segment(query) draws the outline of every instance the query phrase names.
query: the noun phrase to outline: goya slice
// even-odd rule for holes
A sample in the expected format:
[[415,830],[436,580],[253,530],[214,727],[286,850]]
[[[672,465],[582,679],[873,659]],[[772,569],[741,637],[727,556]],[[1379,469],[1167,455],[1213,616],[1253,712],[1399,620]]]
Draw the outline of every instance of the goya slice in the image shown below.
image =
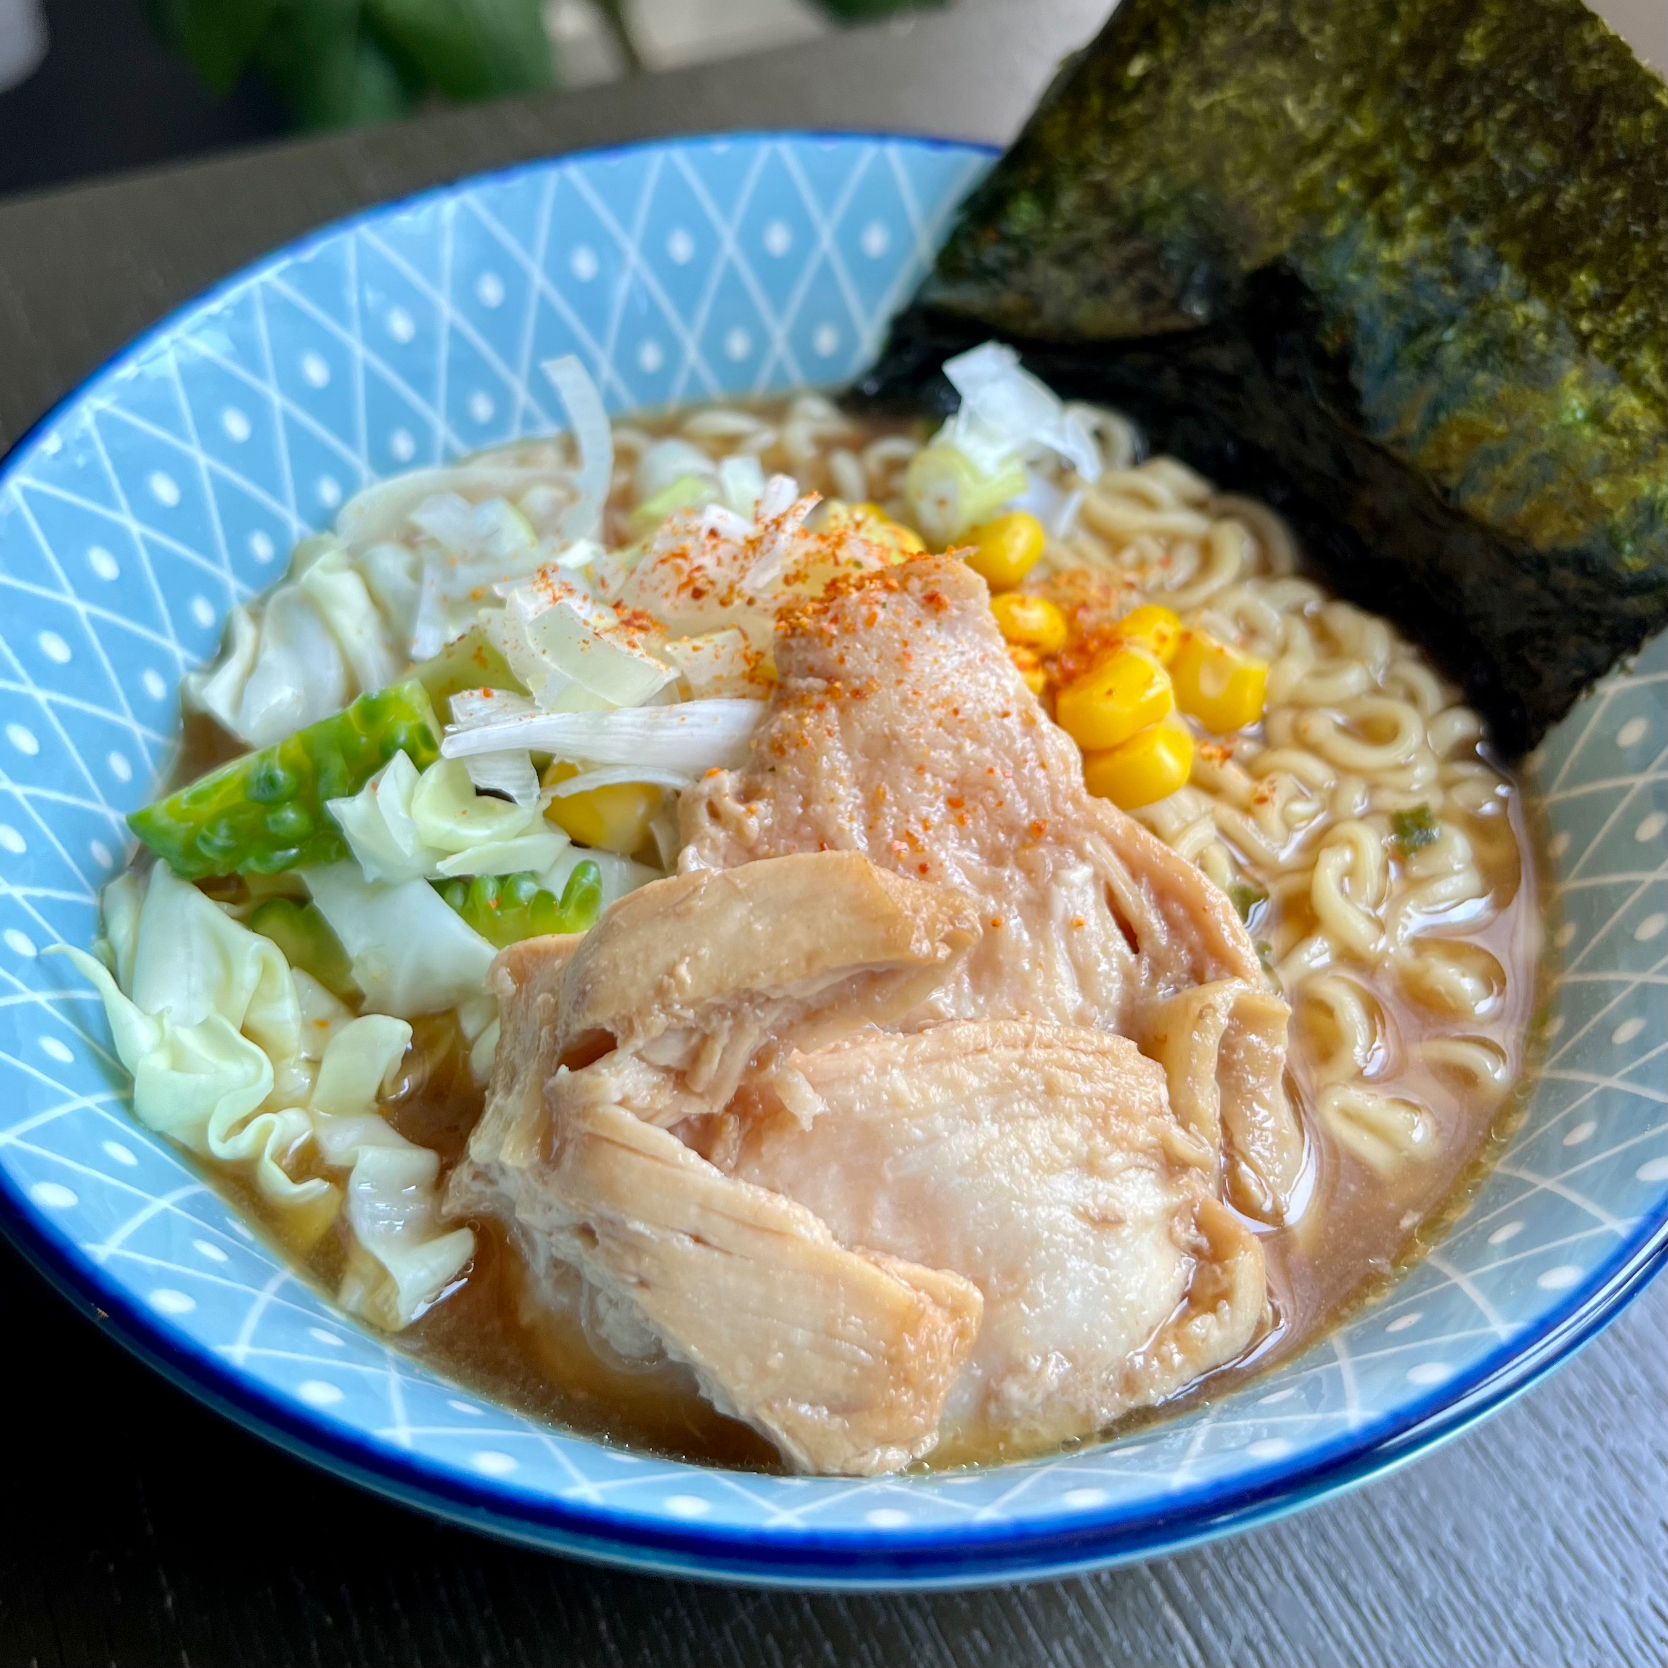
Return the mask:
[[502,877],[484,875],[437,884],[443,899],[479,934],[499,949],[532,936],[587,931],[601,911],[601,872],[595,861],[583,861],[572,870],[560,897],[539,886],[536,878],[530,871]]
[[274,897],[258,905],[247,918],[247,927],[274,942],[291,966],[310,974],[336,996],[351,1003],[362,995],[353,977],[350,958],[318,906],[289,898]]
[[440,728],[421,682],[411,680],[359,697],[343,712],[305,727],[282,741],[239,758],[127,818],[132,831],[180,876],[191,879],[236,873],[266,874],[338,861],[349,855],[347,844],[324,808],[326,800],[353,795],[398,751],[406,752],[420,771],[438,759]]

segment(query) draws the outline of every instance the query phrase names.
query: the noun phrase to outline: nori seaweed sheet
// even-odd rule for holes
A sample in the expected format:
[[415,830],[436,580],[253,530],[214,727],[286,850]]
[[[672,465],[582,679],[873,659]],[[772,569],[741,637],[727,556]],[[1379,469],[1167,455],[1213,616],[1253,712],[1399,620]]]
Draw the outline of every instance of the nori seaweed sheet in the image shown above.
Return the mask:
[[992,335],[1011,342],[1056,390],[1128,411],[1150,440],[1231,488],[1265,497],[1291,519],[1311,558],[1341,592],[1397,620],[1461,680],[1507,752],[1529,748],[1594,679],[1668,622],[1668,128],[1663,83],[1576,0],[1123,0],[1101,36],[1065,67],[1015,145],[967,202],[935,267],[854,398],[947,407],[953,399],[937,368],[945,357]]

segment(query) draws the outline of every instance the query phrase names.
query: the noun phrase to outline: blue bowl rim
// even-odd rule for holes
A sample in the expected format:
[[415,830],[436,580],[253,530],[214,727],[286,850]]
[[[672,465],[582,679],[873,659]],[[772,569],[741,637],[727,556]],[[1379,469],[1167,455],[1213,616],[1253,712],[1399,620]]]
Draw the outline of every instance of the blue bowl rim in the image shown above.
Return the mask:
[[[641,1514],[562,1503],[506,1483],[358,1439],[257,1385],[142,1307],[35,1212],[5,1172],[0,1171],[0,1229],[48,1281],[148,1365],[210,1407],[290,1453],[395,1501],[502,1538],[652,1573],[763,1584],[857,1588],[966,1586],[1053,1576],[1169,1553],[1285,1514],[1408,1462],[1497,1409],[1572,1355],[1668,1265],[1668,1210],[1647,1215],[1599,1271],[1533,1327],[1503,1342],[1477,1363],[1385,1417],[1222,1481],[1181,1491],[1158,1512],[1148,1504],[1074,1512],[1052,1524],[1022,1526],[1009,1521],[896,1531],[753,1530],[694,1525],[671,1528]],[[26,449],[80,402],[133,369],[155,343],[205,309],[364,224],[568,163],[720,142],[877,142],[995,157],[997,148],[969,141],[885,132],[781,129],[648,139],[543,157],[456,179],[356,211],[305,233],[203,290],[135,336],[25,430],[0,459],[0,486]]]

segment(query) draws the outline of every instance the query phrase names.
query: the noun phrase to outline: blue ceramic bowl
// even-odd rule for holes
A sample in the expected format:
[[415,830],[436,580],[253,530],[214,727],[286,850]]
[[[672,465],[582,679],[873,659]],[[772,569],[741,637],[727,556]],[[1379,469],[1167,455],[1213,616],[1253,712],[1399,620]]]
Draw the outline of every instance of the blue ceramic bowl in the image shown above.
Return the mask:
[[1462,1222],[1389,1297],[1270,1377],[1124,1442],[974,1474],[854,1481],[736,1475],[620,1453],[483,1404],[359,1328],[287,1268],[178,1154],[134,1123],[97,1000],[45,946],[91,937],[97,890],[123,859],[123,813],[145,801],[171,746],[179,675],[213,652],[228,607],[274,580],[290,546],[370,480],[552,426],[550,400],[530,368],[554,353],[580,354],[615,409],[845,380],[871,357],[890,311],[912,292],[956,203],[989,164],[986,151],[920,140],[787,134],[654,144],[523,167],[371,212],[294,245],[209,294],[133,345],[15,449],[0,481],[0,1204],[7,1229],[51,1277],[175,1381],[286,1447],[394,1497],[518,1540],[649,1570],[791,1584],[922,1586],[1038,1576],[1159,1552],[1283,1511],[1406,1459],[1499,1403],[1576,1347],[1662,1264],[1666,1239],[1668,657],[1663,640],[1576,710],[1532,761],[1550,826],[1553,957],[1563,966],[1545,1014],[1546,1057],[1523,1129]]

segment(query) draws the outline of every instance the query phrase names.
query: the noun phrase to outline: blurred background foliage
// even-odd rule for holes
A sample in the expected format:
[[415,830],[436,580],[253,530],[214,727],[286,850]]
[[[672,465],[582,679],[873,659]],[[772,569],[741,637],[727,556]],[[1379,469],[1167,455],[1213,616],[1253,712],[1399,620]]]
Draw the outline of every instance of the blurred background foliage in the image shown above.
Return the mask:
[[[250,74],[267,83],[298,128],[319,129],[397,117],[432,99],[473,101],[561,84],[583,84],[638,70],[666,53],[655,51],[656,7],[632,0],[147,0],[155,28],[212,92],[226,94]],[[743,33],[750,16],[764,35],[791,39],[813,31],[818,18],[834,25],[873,21],[938,0],[719,0],[711,9],[722,33]]]

